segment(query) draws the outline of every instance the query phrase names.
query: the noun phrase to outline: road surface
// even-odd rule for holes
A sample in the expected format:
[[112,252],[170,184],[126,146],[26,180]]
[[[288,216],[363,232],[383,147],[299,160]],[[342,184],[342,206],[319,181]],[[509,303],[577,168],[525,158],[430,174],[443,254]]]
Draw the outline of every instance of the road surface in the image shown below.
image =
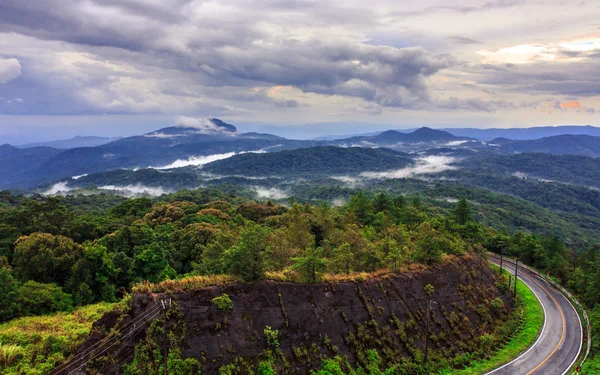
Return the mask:
[[[543,329],[536,342],[525,352],[510,362],[486,374],[487,375],[558,375],[569,374],[569,370],[573,365],[581,350],[583,341],[583,332],[581,322],[575,309],[564,295],[548,283],[533,273],[519,266],[519,277],[534,293],[541,303],[545,314],[545,319]],[[504,267],[514,274],[514,262],[507,263],[505,258]],[[494,257],[489,258],[494,263],[499,264],[499,260]]]

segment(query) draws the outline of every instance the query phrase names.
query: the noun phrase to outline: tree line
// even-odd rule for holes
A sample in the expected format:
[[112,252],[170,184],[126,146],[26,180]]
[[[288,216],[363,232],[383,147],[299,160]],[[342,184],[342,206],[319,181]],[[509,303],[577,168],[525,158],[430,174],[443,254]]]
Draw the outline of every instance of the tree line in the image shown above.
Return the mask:
[[[542,236],[520,231],[509,233],[497,231],[474,220],[468,201],[462,199],[448,211],[425,204],[420,198],[398,195],[357,193],[343,206],[299,204],[291,201],[289,206],[255,202],[243,197],[211,190],[184,190],[157,201],[146,198],[124,199],[111,196],[26,197],[0,191],[0,302],[0,320],[5,321],[18,316],[49,313],[101,301],[116,301],[129,292],[134,284],[145,281],[156,282],[193,275],[229,274],[249,282],[261,280],[268,275],[277,274],[286,279],[316,283],[326,274],[343,274],[375,271],[384,268],[399,272],[413,264],[434,265],[447,256],[488,250],[512,256],[551,275],[576,294],[589,309],[592,317],[600,316],[600,252],[597,243],[581,248],[567,247],[558,234]],[[595,334],[600,334],[599,320],[593,319]]]

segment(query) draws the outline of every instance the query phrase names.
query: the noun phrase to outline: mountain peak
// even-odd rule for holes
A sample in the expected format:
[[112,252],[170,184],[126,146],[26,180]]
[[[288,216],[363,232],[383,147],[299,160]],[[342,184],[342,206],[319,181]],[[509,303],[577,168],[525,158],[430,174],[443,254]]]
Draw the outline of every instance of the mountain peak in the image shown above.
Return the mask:
[[439,141],[452,140],[457,138],[457,137],[445,131],[434,129],[427,127],[422,127],[407,135],[413,140],[420,141]]
[[237,133],[237,128],[233,125],[226,123],[223,121],[219,119],[215,118],[209,118],[209,122],[210,121],[216,126],[224,130],[235,133],[236,131]]
[[443,131],[434,129],[427,127],[422,127],[413,131],[412,133],[434,133],[441,132],[446,133]]
[[176,121],[174,125],[175,128],[179,128],[194,129],[197,133],[204,134],[234,133],[236,133],[238,128],[221,120],[216,118],[196,118],[192,117],[180,116]]
[[156,131],[146,134],[146,137],[169,138],[182,136],[205,135],[230,135],[237,134],[237,128],[233,125],[226,123],[218,118],[199,118],[180,116],[177,119],[174,125],[170,127],[160,129]]
[[7,143],[6,144],[0,145],[0,152],[6,153],[9,152],[15,152],[13,151],[18,150],[17,148]]

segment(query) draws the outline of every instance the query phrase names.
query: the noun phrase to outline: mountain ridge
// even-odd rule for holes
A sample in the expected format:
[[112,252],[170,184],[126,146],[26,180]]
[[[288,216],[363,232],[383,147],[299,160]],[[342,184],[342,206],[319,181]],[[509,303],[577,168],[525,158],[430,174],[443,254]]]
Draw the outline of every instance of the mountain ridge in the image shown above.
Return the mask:
[[111,137],[89,136],[76,136],[68,139],[40,142],[30,143],[18,145],[14,146],[22,149],[26,148],[41,147],[50,147],[58,149],[68,149],[82,147],[93,147],[98,146],[115,141],[121,139],[121,137]]

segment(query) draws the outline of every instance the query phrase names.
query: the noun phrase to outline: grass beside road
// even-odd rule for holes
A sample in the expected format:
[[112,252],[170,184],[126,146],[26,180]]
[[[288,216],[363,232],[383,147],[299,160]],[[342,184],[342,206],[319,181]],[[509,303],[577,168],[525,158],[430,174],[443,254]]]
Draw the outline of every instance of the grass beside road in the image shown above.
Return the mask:
[[499,367],[517,357],[521,353],[528,349],[535,341],[544,323],[544,315],[542,307],[540,303],[531,290],[520,280],[517,284],[518,301],[514,311],[519,314],[522,309],[523,313],[522,323],[520,328],[510,341],[496,352],[492,357],[472,363],[468,368],[460,370],[454,370],[447,372],[442,372],[443,375],[480,375]]

